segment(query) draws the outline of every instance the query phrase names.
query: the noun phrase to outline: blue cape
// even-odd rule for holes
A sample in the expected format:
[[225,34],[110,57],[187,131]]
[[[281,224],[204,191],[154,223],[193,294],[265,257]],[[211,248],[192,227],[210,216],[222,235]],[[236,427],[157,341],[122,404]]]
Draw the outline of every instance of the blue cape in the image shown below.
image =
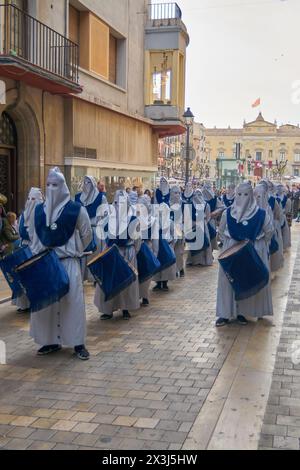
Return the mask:
[[257,213],[253,217],[247,221],[247,225],[244,225],[244,223],[237,223],[235,219],[231,215],[231,211],[230,207],[227,211],[227,224],[230,236],[235,240],[238,241],[250,240],[254,242],[261,232],[264,224],[266,215],[266,211],[260,208]]
[[99,193],[99,194],[93,203],[87,206],[84,206],[80,200],[82,193],[80,193],[75,196],[75,201],[86,208],[87,211],[90,219],[92,219],[96,217],[98,207],[102,204],[103,196],[104,195],[103,193]]
[[46,215],[44,209],[44,204],[41,204],[36,207],[35,214],[35,229],[39,239],[44,246],[48,248],[52,248],[64,246],[72,236],[75,230],[79,214],[81,209],[81,205],[73,201],[69,201],[64,208],[60,216],[56,222],[57,230],[51,230],[51,228],[46,226]]
[[170,205],[170,192],[166,195],[164,197],[160,189],[157,189],[156,192],[156,199],[158,204],[160,204],[164,203],[168,205]]
[[23,241],[30,241],[29,235],[27,229],[24,224],[24,214],[23,212],[20,218],[19,225],[19,232],[20,236]]

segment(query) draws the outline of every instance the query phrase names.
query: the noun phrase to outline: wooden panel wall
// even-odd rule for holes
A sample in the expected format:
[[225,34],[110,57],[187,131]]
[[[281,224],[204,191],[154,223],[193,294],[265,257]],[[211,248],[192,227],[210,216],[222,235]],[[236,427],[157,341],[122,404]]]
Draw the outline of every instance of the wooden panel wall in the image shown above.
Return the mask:
[[136,164],[148,166],[152,166],[156,156],[153,158],[153,151],[154,145],[152,129],[150,125],[119,114],[98,106],[87,103],[78,99],[74,99],[74,128],[73,132],[74,138],[74,146],[93,148],[97,149],[97,156],[98,160],[111,162]]

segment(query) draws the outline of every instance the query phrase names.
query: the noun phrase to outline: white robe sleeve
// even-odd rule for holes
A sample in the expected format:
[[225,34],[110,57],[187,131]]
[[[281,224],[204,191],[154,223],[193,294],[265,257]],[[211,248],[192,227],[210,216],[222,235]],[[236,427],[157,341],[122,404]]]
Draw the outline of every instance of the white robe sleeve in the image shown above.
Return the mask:
[[76,229],[77,230],[82,244],[83,250],[83,251],[88,247],[91,242],[93,238],[93,234],[90,220],[87,212],[85,208],[81,207],[77,222]]
[[219,226],[219,237],[222,242],[224,242],[225,235],[225,231],[227,226],[227,211],[224,211],[222,215],[221,220]]
[[264,237],[267,243],[269,243],[271,240],[274,233],[274,227],[273,222],[268,212],[266,212],[265,223],[264,221],[263,231]]

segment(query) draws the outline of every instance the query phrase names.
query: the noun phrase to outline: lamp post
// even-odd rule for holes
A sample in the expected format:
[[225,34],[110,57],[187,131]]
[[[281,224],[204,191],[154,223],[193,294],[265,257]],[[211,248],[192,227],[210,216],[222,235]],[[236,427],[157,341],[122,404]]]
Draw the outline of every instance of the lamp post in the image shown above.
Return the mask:
[[186,169],[185,180],[186,184],[187,184],[189,180],[190,160],[190,132],[194,122],[194,116],[189,107],[187,109],[183,116],[184,122],[187,130],[186,149]]

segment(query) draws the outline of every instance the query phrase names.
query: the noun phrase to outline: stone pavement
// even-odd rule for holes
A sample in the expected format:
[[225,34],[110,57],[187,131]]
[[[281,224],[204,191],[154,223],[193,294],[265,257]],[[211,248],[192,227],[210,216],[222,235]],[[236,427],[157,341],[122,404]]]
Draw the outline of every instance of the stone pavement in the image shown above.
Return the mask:
[[261,449],[281,449],[300,450],[300,291],[299,287],[300,279],[300,267],[299,263],[300,251],[300,243],[298,247],[297,260],[294,269],[288,297],[288,301],[281,335],[277,353],[271,388],[259,445]]
[[272,379],[272,373],[295,255],[300,231],[295,229],[293,251],[288,255],[285,269],[278,277],[274,284],[276,310],[274,318],[252,323],[243,328],[235,324],[218,330],[214,327],[217,271],[217,261],[212,268],[189,268],[185,279],[174,282],[170,293],[153,294],[150,307],[134,313],[131,321],[125,323],[119,315],[111,322],[101,322],[92,301],[93,289],[87,289],[88,332],[87,344],[91,354],[91,361],[83,363],[74,358],[71,350],[64,350],[55,355],[41,358],[36,356],[36,347],[28,334],[28,317],[16,315],[15,308],[5,304],[0,307],[0,340],[5,340],[7,349],[7,365],[0,366],[0,449],[145,449],[149,450],[193,448],[249,448],[257,448],[265,409]]
[[1,271],[0,272],[0,305],[1,303],[1,302],[11,297],[11,292],[3,275]]

